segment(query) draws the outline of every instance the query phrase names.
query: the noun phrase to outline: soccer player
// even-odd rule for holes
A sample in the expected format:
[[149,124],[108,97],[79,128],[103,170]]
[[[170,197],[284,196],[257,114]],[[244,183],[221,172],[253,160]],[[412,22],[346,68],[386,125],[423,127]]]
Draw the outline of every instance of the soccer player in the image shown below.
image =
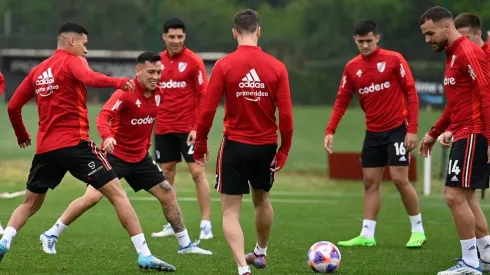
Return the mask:
[[[485,53],[488,61],[490,61],[490,46],[484,42],[481,36],[482,35],[481,26],[482,28],[481,21],[477,15],[469,13],[463,13],[454,18],[454,23],[457,30],[461,35],[465,36],[470,40],[480,46]],[[490,272],[490,246],[486,246],[490,243],[490,239],[487,221],[484,215],[478,216],[481,212],[476,210],[475,215],[475,233],[478,250],[483,272]],[[454,134],[448,128],[445,133],[441,134],[438,138],[438,140],[444,147],[449,147]],[[475,191],[475,198],[469,201],[470,208],[480,208],[480,203]]]
[[114,206],[121,224],[128,232],[138,254],[138,265],[143,269],[176,270],[174,267],[152,256],[147,244],[137,216],[130,202],[110,164],[102,152],[89,137],[89,123],[86,102],[86,85],[98,87],[111,87],[131,91],[134,87],[134,82],[128,78],[112,78],[95,72],[90,69],[84,56],[87,52],[87,32],[85,28],[72,22],[67,22],[58,27],[57,48],[53,55],[34,67],[17,89],[8,105],[8,113],[20,147],[25,148],[31,145],[31,138],[22,120],[21,108],[34,96],[38,106],[39,122],[36,150],[28,178],[25,199],[13,213],[8,223],[0,243],[0,262],[8,251],[16,234],[26,223],[29,217],[35,214],[42,205],[48,189],[54,189],[60,183],[67,172],[101,192]]
[[[142,189],[150,193],[159,200],[165,217],[176,231],[176,236],[180,246],[177,253],[184,254],[190,253],[199,254],[213,254],[209,251],[203,250],[191,242],[178,205],[175,192],[166,180],[160,168],[148,154],[148,150],[151,146],[152,132],[159,106],[164,100],[158,84],[161,76],[162,66],[160,55],[152,52],[144,52],[137,58],[135,86],[135,92],[127,93],[118,89],[105,104],[97,119],[97,127],[103,140],[103,149],[110,154],[107,158],[118,178],[124,178],[132,188],[136,192]],[[50,254],[56,254],[55,246],[60,235],[65,229],[86,211],[98,203],[104,196],[93,187],[88,186],[85,194],[72,202],[52,228],[40,235],[43,252]]]
[[[209,185],[204,168],[195,163],[193,156],[196,131],[196,120],[203,93],[205,92],[207,85],[206,71],[202,59],[184,45],[186,26],[179,18],[171,18],[164,23],[163,39],[167,49],[161,53],[162,62],[164,66],[160,84],[164,94],[165,98],[160,107],[157,117],[155,135],[155,159],[160,164],[166,178],[175,191],[175,185],[176,165],[183,157],[186,161],[196,187],[197,197],[201,212],[200,239],[213,239],[211,220],[211,198]],[[152,237],[162,237],[173,236],[175,232],[171,225],[163,225],[162,231],[153,233]]]
[[[204,99],[198,121],[194,157],[198,163],[204,166],[208,158],[207,139],[218,106],[223,95],[225,96],[224,136],[217,156],[216,190],[221,194],[224,234],[237,264],[239,274],[251,274],[248,264],[252,264],[257,268],[265,268],[267,247],[273,221],[273,209],[268,195],[274,181],[274,173],[284,167],[292,141],[293,126],[292,107],[287,70],[282,62],[263,52],[257,45],[261,32],[259,14],[253,10],[247,9],[237,13],[234,18],[233,36],[238,40],[238,49],[219,60],[214,66],[208,89]],[[244,253],[244,238],[239,220],[243,194],[250,194],[249,183],[252,187],[252,198],[255,209],[255,219],[257,242],[254,251],[246,255]],[[281,135],[281,145],[277,151],[277,141],[276,106],[279,111],[279,128]]]
[[364,218],[360,235],[350,240],[337,242],[339,246],[375,246],[375,229],[381,204],[381,196],[380,185],[384,170],[387,165],[392,179],[400,194],[411,224],[411,236],[405,247],[414,248],[421,247],[426,241],[417,194],[408,177],[410,156],[409,152],[417,146],[418,113],[419,103],[413,77],[407,62],[400,53],[383,49],[377,45],[380,38],[377,28],[376,23],[370,20],[357,22],[354,31],[354,41],[361,53],[346,64],[331,116],[325,131],[324,147],[328,153],[332,153],[333,136],[340,121],[354,95],[358,94],[361,106],[365,113],[366,131],[361,157],[364,185]]
[[[455,26],[451,12],[441,7],[437,6],[427,10],[420,18],[420,26],[426,42],[431,44],[434,52],[441,52],[445,51],[446,55],[444,82],[447,104],[440,118],[437,122],[424,137],[419,146],[419,153],[422,157],[426,157],[430,154],[438,136],[449,126],[454,134],[454,138],[449,157],[449,170],[446,179],[445,196],[446,202],[452,212],[462,249],[462,259],[454,266],[445,271],[440,271],[438,275],[465,274],[482,274],[482,270],[477,253],[476,228],[475,221],[484,216],[481,207],[475,203],[475,189],[480,189],[486,187],[488,180],[488,163],[490,159],[490,150],[487,139],[490,135],[490,82],[489,63],[482,48],[458,32]],[[490,245],[487,241],[484,246]]]

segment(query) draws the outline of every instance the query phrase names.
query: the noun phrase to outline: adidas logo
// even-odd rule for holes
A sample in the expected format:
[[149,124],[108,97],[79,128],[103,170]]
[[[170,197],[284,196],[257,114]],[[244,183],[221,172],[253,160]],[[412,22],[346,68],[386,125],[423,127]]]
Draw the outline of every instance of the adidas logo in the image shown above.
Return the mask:
[[36,85],[45,85],[54,83],[54,78],[52,72],[51,67],[50,67],[40,75],[36,81]]
[[484,248],[485,249],[486,249],[490,248],[490,244],[486,244]]
[[399,161],[407,161],[406,157],[405,156],[401,156],[403,157],[400,157]]
[[467,250],[469,251],[477,249],[475,248],[477,247],[473,246],[472,247]]
[[239,87],[242,88],[265,88],[265,84],[261,82],[261,81],[255,69],[251,69],[246,75],[247,76],[241,79],[243,80],[239,83]]
[[451,181],[459,181],[459,180],[455,174],[451,179]]

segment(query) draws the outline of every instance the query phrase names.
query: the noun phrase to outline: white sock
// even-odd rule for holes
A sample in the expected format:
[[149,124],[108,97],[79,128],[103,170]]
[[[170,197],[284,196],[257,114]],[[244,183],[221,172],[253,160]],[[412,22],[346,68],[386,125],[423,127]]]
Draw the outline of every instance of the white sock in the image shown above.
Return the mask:
[[64,225],[59,218],[55,224],[54,224],[52,228],[51,228],[47,231],[44,234],[48,236],[54,236],[59,237],[61,234],[68,226]]
[[9,249],[12,241],[13,239],[16,235],[17,231],[12,227],[7,227],[6,229],[5,227],[4,233],[1,240],[6,240],[7,242],[7,249]]
[[151,253],[147,244],[145,237],[143,233],[131,237],[131,241],[132,241],[135,248],[138,254],[140,253],[144,256],[150,256],[151,254]]
[[473,267],[475,267],[479,266],[479,261],[477,252],[476,239],[477,238],[471,238],[473,239],[464,240],[460,240],[462,248],[462,258],[465,263]]
[[208,220],[202,220],[200,224],[200,228],[208,227],[211,228],[211,222]]
[[175,234],[176,237],[178,241],[180,246],[182,247],[186,247],[190,245],[191,241],[189,237],[187,229],[184,229],[184,230]]
[[267,251],[267,247],[265,248],[260,248],[258,244],[256,244],[256,246],[254,250],[254,253],[257,255],[262,255],[266,256]]
[[245,266],[243,267],[238,267],[238,271],[239,275],[242,275],[246,273],[250,273],[251,271],[249,266]]
[[372,220],[368,220],[364,219],[363,222],[362,230],[360,235],[366,238],[374,238],[376,223],[376,221]]
[[475,240],[479,251],[480,253],[480,258],[484,260],[486,262],[490,262],[490,236],[488,235],[486,236]]
[[419,215],[411,216],[409,216],[410,222],[411,222],[412,230],[410,231],[414,232],[419,233],[424,233],[424,231],[422,223],[421,213],[417,214]]

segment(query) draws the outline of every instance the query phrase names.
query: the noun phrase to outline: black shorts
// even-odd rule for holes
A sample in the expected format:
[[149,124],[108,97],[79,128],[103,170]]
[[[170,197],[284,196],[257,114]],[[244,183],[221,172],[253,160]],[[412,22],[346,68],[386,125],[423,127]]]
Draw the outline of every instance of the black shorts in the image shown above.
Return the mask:
[[155,135],[155,158],[158,163],[181,162],[183,157],[188,164],[194,162],[193,153],[194,155],[194,144],[187,144],[188,133],[170,133],[162,135]]
[[124,178],[134,191],[137,192],[142,189],[147,191],[165,180],[165,178],[159,166],[153,160],[149,154],[143,159],[139,162],[133,163],[127,162],[113,155],[108,155],[108,159],[112,166],[114,171],[119,179]]
[[361,154],[361,162],[363,168],[385,167],[386,165],[393,166],[409,166],[409,152],[407,152],[404,142],[407,133],[405,124],[402,125],[390,130],[382,132],[376,132],[366,131],[365,137]]
[[217,159],[216,172],[216,182],[215,189],[219,192],[225,194],[233,195],[250,194],[249,183],[254,190],[262,190],[269,192],[272,187],[274,180],[274,173],[270,171],[271,163],[275,156],[277,147],[277,144],[255,145],[251,145],[229,140],[225,136],[220,146]]
[[107,183],[116,178],[116,176],[109,162],[106,158],[105,153],[98,148],[93,141],[81,141],[78,145],[59,149],[44,153],[34,155],[31,168],[29,174],[27,184],[27,189],[33,193],[44,194],[50,189],[55,189],[59,184],[67,172],[69,172],[78,179],[98,189]]
[[471,134],[468,138],[457,140],[452,145],[449,156],[448,173],[446,177],[446,186],[476,189],[485,189],[488,185],[489,166],[487,162],[488,158],[487,156],[488,142],[484,135],[480,134]]

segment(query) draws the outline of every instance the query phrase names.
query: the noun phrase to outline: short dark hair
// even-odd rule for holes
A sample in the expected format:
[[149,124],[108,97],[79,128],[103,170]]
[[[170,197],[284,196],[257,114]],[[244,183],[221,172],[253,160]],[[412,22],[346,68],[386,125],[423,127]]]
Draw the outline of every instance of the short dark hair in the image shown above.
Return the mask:
[[434,22],[438,22],[444,19],[453,19],[453,15],[452,14],[449,10],[439,6],[435,6],[431,8],[430,8],[423,13],[420,18],[420,25],[424,24],[427,21],[431,20]]
[[358,22],[357,22],[354,29],[354,35],[366,35],[371,32],[374,34],[377,34],[377,27],[376,23],[372,20],[362,20]]
[[57,34],[59,35],[62,33],[71,32],[79,34],[84,34],[88,35],[88,31],[82,26],[73,22],[64,22],[58,29],[58,30]]
[[137,64],[143,64],[146,62],[154,63],[162,61],[161,60],[161,58],[159,54],[155,52],[146,51],[146,52],[141,53],[137,58],[136,60]]
[[246,9],[240,11],[235,14],[234,21],[234,27],[237,32],[241,34],[244,33],[251,33],[257,30],[257,29],[260,25],[260,18],[259,13],[251,9]]
[[468,27],[474,29],[481,29],[482,26],[480,18],[476,15],[471,13],[461,13],[454,19],[454,23],[456,28],[461,28]]
[[186,28],[184,23],[180,18],[174,17],[165,21],[163,27],[163,31],[164,33],[168,33],[169,29],[183,29],[181,30],[185,33]]

